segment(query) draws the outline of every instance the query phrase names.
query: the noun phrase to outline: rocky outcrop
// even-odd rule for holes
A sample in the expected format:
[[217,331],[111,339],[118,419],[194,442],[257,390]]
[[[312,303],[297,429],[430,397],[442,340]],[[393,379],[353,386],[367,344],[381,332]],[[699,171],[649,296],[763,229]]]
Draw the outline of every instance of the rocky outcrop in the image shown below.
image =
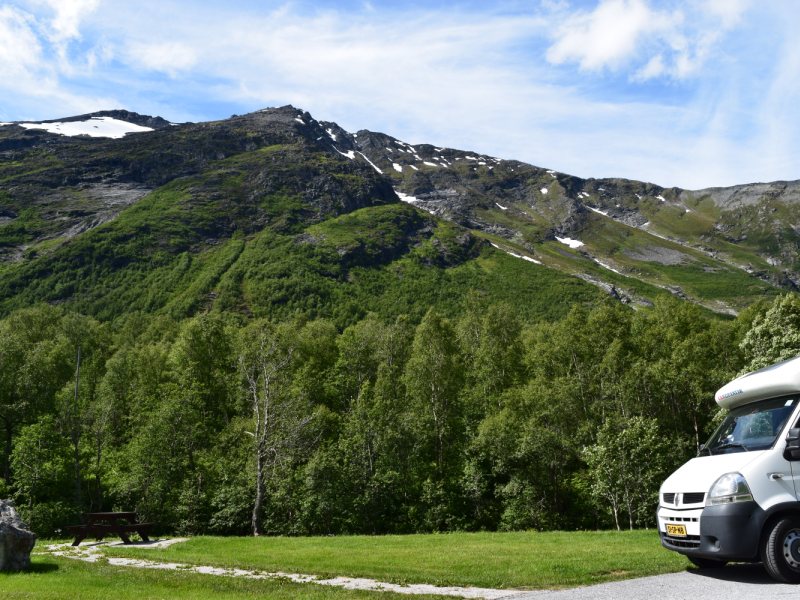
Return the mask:
[[21,571],[30,567],[30,555],[35,543],[35,534],[28,530],[27,526],[19,517],[13,503],[9,500],[0,500],[0,571]]

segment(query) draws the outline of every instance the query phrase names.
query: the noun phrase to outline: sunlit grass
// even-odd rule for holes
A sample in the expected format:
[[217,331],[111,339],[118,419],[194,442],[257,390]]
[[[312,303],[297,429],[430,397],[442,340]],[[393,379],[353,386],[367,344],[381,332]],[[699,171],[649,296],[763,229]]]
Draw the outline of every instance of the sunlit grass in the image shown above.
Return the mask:
[[155,560],[329,576],[343,575],[365,577],[396,583],[422,583],[500,588],[559,588],[679,571],[689,565],[685,558],[663,549],[654,530],[626,532],[556,532],[458,533],[430,535],[306,537],[198,537],[162,550],[143,550],[115,547],[110,553],[145,557]]
[[[86,563],[72,559],[34,556],[31,570],[21,573],[0,573],[0,598],[7,600],[35,599],[40,600],[209,600],[282,599],[307,598],[325,600],[342,600],[374,598],[389,600],[404,597],[396,594],[355,591],[311,584],[297,584],[284,580],[259,580],[198,574],[184,571],[169,571],[110,566],[106,563]],[[415,598],[435,598],[432,596],[415,596]]]

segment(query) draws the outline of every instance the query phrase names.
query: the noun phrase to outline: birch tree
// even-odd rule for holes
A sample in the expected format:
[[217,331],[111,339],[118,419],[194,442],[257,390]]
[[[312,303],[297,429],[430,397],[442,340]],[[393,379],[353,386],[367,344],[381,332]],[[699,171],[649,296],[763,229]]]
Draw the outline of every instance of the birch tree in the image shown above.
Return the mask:
[[621,518],[627,514],[629,529],[645,524],[652,519],[657,501],[658,487],[664,476],[675,466],[671,458],[674,453],[674,444],[662,434],[655,419],[637,416],[628,418],[613,418],[606,421],[599,430],[596,443],[586,449],[584,455],[592,481],[592,490],[599,505],[605,504],[610,509],[616,528],[621,530]]
[[312,416],[309,406],[305,406],[291,392],[291,376],[294,365],[296,338],[290,326],[276,326],[263,321],[252,323],[244,332],[244,343],[239,355],[239,368],[242,376],[244,391],[252,413],[254,431],[248,432],[253,438],[253,454],[255,461],[255,492],[251,520],[252,532],[255,537],[262,533],[260,525],[268,478],[283,461],[288,460],[300,443],[302,430],[311,422]]

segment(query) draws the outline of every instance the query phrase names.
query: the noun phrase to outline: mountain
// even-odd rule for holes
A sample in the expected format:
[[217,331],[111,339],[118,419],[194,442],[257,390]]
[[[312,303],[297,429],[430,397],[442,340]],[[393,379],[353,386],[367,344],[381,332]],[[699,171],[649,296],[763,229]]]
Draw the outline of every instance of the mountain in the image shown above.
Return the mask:
[[[0,126],[0,249],[0,309],[2,313],[37,302],[58,303],[108,320],[134,311],[163,312],[178,317],[213,308],[265,317],[326,316],[345,326],[369,312],[420,317],[432,304],[452,313],[470,290],[514,303],[531,316],[558,316],[568,308],[558,298],[592,302],[602,296],[595,287],[548,268],[531,271],[529,264],[498,251],[465,228],[440,219],[399,200],[390,181],[361,158],[353,160],[335,148],[323,125],[290,106],[208,123],[172,125],[113,138],[71,136],[16,124]],[[84,129],[104,115],[94,115],[78,121]]]
[[394,188],[408,201],[436,215],[460,224],[501,248],[594,283],[627,300],[647,302],[656,287],[720,312],[732,312],[779,288],[797,290],[800,278],[800,182],[780,182],[691,191],[622,179],[584,179],[515,161],[423,144],[413,146],[384,135],[361,130],[347,141],[392,180]]
[[211,308],[260,315],[330,316],[343,324],[369,311],[390,315],[423,313],[430,304],[453,310],[470,290],[512,302],[533,317],[562,315],[570,301],[594,301],[607,293],[625,302],[648,304],[658,295],[673,294],[720,312],[735,312],[760,297],[799,285],[798,218],[799,183],[753,184],[731,188],[691,191],[620,179],[586,180],[519,162],[425,144],[411,145],[384,134],[365,131],[351,133],[287,105],[214,122],[177,124],[127,111],[107,111],[37,123],[8,123],[0,126],[0,313],[38,301],[62,303],[106,319],[137,310],[185,315]]

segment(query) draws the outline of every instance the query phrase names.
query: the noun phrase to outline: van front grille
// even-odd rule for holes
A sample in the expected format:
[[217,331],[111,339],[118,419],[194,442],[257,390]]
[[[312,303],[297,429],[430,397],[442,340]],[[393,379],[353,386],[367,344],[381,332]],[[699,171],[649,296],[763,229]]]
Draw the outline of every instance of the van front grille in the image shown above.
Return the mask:
[[672,493],[662,493],[662,499],[664,504],[681,505],[699,504],[703,503],[705,496],[705,492],[687,492],[682,494]]
[[700,535],[690,535],[683,538],[676,538],[665,535],[661,536],[665,544],[677,548],[696,548],[700,546]]
[[699,517],[684,517],[670,516],[668,517],[662,517],[663,522],[699,522]]

